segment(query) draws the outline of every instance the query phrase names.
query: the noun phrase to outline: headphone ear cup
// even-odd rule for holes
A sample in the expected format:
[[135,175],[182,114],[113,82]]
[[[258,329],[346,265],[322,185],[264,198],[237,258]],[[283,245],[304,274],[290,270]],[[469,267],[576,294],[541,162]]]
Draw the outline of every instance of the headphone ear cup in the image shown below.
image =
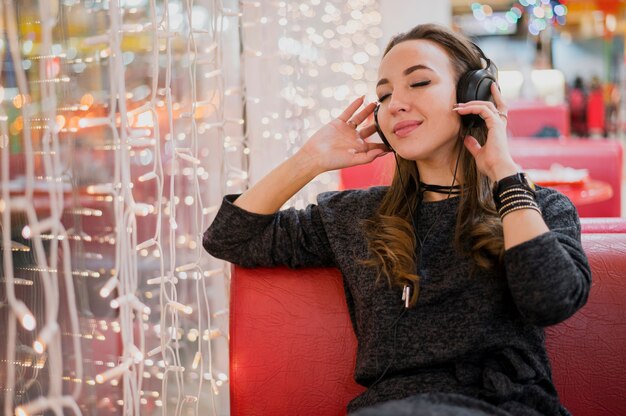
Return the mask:
[[380,127],[378,120],[378,112],[380,107],[380,103],[378,103],[374,110],[374,118],[376,130],[379,136],[385,145],[392,150],[394,150],[393,149],[383,133]]
[[[495,76],[489,71],[485,69],[480,69],[467,72],[461,76],[457,85],[457,103],[464,103],[475,100],[484,101],[492,101],[492,97],[490,88],[492,83],[496,82]],[[461,116],[463,124],[467,125],[473,120],[475,125],[478,123],[485,122],[479,116],[471,114],[473,115],[465,115]]]

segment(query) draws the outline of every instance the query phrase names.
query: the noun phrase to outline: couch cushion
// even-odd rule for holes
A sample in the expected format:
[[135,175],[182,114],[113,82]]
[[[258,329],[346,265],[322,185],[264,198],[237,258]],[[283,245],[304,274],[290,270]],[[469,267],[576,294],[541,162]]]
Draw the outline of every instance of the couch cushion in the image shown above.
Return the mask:
[[[231,283],[230,328],[230,376],[231,412],[233,416],[294,414],[303,415],[343,415],[348,402],[362,390],[353,380],[356,340],[350,323],[340,274],[337,269],[246,269],[234,266]],[[621,415],[626,407],[626,289],[626,234],[583,234],[583,244],[589,258],[593,274],[593,283],[588,304],[569,320],[548,329],[547,349],[552,360],[554,380],[564,405],[575,415],[596,416]]]

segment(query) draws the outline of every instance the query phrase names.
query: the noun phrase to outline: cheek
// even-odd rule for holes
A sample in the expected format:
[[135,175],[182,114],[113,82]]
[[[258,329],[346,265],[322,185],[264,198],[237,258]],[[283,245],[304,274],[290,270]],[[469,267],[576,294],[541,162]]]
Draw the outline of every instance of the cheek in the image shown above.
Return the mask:
[[[440,95],[433,97],[431,103],[436,103],[437,109],[442,119],[446,120],[450,128],[459,128],[461,124],[460,117],[458,113],[452,109],[456,101],[456,95],[454,91],[446,90],[448,91],[442,91]],[[449,97],[445,100],[442,100],[442,97]]]
[[383,104],[379,110],[378,115],[378,123],[380,127],[385,134],[390,134],[392,129],[392,118],[388,112],[387,105]]

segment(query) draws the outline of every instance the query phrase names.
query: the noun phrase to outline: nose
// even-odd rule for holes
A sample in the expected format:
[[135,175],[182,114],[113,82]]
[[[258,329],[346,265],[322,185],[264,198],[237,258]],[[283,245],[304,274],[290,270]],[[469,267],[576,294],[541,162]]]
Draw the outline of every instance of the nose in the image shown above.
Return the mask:
[[410,107],[409,100],[405,97],[399,92],[394,91],[389,98],[389,104],[388,108],[390,113],[394,116],[400,112],[404,112],[408,111]]

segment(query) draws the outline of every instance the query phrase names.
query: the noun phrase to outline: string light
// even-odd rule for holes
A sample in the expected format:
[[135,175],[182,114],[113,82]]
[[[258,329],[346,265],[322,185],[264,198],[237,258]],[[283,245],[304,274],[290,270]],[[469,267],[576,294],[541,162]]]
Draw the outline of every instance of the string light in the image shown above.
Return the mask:
[[[250,51],[256,51],[261,54],[250,53],[243,56],[247,68],[262,76],[246,78],[245,94],[247,99],[248,126],[246,130],[246,140],[250,144],[244,152],[253,160],[262,159],[264,163],[250,164],[259,168],[248,173],[255,181],[265,174],[264,167],[278,164],[296,152],[313,132],[339,114],[348,103],[358,96],[373,93],[377,62],[380,50],[376,45],[383,32],[375,26],[380,24],[379,2],[375,0],[344,1],[261,2],[258,7],[243,7],[243,21],[250,23],[244,27],[243,38]],[[292,198],[286,205],[302,209],[313,196],[325,191],[338,189],[337,173],[328,173],[329,180],[324,183],[319,176]],[[278,21],[278,29],[274,31],[263,30],[262,18]],[[226,185],[238,185],[241,179],[233,176]]]
[[[380,18],[377,0],[325,1],[237,1],[225,7],[219,0],[113,0],[106,2],[52,1],[33,6],[3,2],[9,51],[15,64],[16,89],[2,81],[0,115],[1,192],[2,248],[11,247],[11,254],[32,256],[33,266],[15,267],[5,261],[3,277],[11,312],[8,328],[7,362],[17,362],[16,346],[25,334],[35,353],[30,365],[46,368],[48,391],[26,403],[20,401],[34,396],[19,387],[39,382],[8,369],[3,401],[5,413],[24,415],[70,408],[79,415],[78,403],[96,403],[98,411],[134,415],[165,411],[171,406],[199,415],[199,404],[218,415],[217,407],[227,406],[228,395],[219,392],[228,383],[226,346],[228,305],[226,289],[229,267],[204,253],[199,239],[219,208],[223,194],[242,192],[257,175],[249,167],[277,164],[265,157],[269,149],[278,159],[292,155],[313,131],[339,112],[352,98],[373,91]],[[336,173],[322,175],[289,203],[300,206],[320,191],[337,189]],[[85,316],[83,299],[74,299],[74,293],[83,294],[94,289],[111,309],[100,317]],[[25,156],[21,186],[14,179],[13,161],[8,154],[16,145]],[[88,37],[81,38],[72,28],[54,28],[70,20],[95,23]],[[66,29],[70,39],[80,41],[81,48],[70,46],[74,42],[53,43],[55,29]],[[19,39],[18,27],[42,27],[37,37]],[[260,69],[263,80],[239,76],[247,67]],[[107,398],[92,400],[96,383],[107,389]],[[24,215],[26,222],[11,230],[11,214]],[[14,7],[21,7],[30,21],[17,23]],[[18,300],[14,289],[18,285],[31,294]],[[100,85],[96,75],[106,67],[108,81]],[[81,339],[92,343],[86,357],[82,357]],[[102,283],[85,285],[85,279],[102,279]],[[35,288],[42,288],[43,297],[34,298]],[[83,365],[96,370],[84,375]],[[121,358],[113,347],[122,345]],[[225,52],[241,50],[239,57]],[[61,301],[67,313],[59,314]]]
[[[185,365],[196,366],[211,362],[211,345],[207,342],[193,357],[194,363],[184,363],[178,352],[180,338],[169,335],[178,333],[179,314],[189,322],[206,322],[210,314],[206,285],[197,289],[198,298],[179,297],[177,290],[178,279],[173,276],[177,267],[192,264],[198,276],[207,260],[198,244],[188,244],[188,249],[166,252],[163,248],[178,233],[197,237],[207,226],[206,218],[218,204],[222,193],[213,194],[210,207],[201,206],[208,196],[200,193],[200,182],[221,177],[222,168],[207,158],[206,141],[200,142],[196,120],[202,120],[202,133],[214,140],[222,140],[225,126],[242,126],[243,121],[237,112],[225,113],[222,97],[227,88],[231,97],[241,90],[239,86],[224,86],[224,74],[231,74],[237,63],[218,60],[226,42],[215,29],[211,21],[240,18],[238,10],[223,10],[219,1],[203,0],[165,3],[165,10],[158,8],[155,0],[146,1],[145,15],[136,8],[123,10],[118,0],[105,3],[45,2],[39,9],[41,21],[60,22],[43,14],[65,7],[68,14],[77,9],[86,16],[107,14],[109,26],[104,32],[82,40],[81,44],[98,52],[86,58],[51,42],[51,26],[42,32],[42,49],[27,39],[24,48],[18,48],[15,13],[6,13],[13,26],[8,26],[12,55],[28,54],[28,58],[13,61],[40,62],[58,69],[29,83],[54,94],[47,86],[75,82],[55,60],[65,60],[78,74],[105,59],[113,75],[104,95],[96,91],[83,94],[79,104],[67,103],[57,106],[55,100],[27,92],[25,66],[19,74],[18,93],[10,103],[20,111],[19,123],[0,112],[2,149],[10,134],[22,134],[27,165],[24,195],[6,194],[10,180],[6,172],[2,177],[2,208],[4,225],[13,223],[6,216],[18,211],[26,212],[28,220],[21,230],[29,245],[6,239],[12,235],[10,226],[3,228],[3,247],[10,246],[12,251],[28,253],[35,247],[37,267],[15,269],[22,270],[32,269],[50,284],[49,274],[57,273],[56,252],[43,251],[42,238],[63,246],[63,276],[67,279],[83,277],[98,278],[102,273],[84,267],[73,269],[68,256],[76,251],[79,260],[84,243],[111,246],[100,253],[84,253],[83,259],[93,262],[115,259],[115,266],[99,292],[105,298],[117,292],[110,305],[118,311],[118,320],[105,325],[125,346],[125,359],[118,365],[108,361],[108,370],[84,381],[88,385],[107,382],[124,390],[122,395],[98,402],[104,406],[118,403],[123,414],[140,414],[139,405],[148,404],[135,387],[155,373],[134,368],[143,365],[143,349],[146,343],[161,344],[165,348],[151,349],[154,354],[161,354],[166,371],[176,375],[160,379],[166,392],[169,382],[182,386]],[[34,180],[57,181],[65,187],[57,162],[68,153],[59,151],[56,134],[82,134],[104,130],[110,138],[89,148],[99,152],[112,152],[111,170],[104,174],[97,164],[88,173],[105,180],[88,183],[83,193],[99,204],[97,209],[70,205],[68,209],[53,203],[64,200],[60,186],[50,187],[47,205],[53,208],[49,217],[41,219],[33,206]],[[26,415],[50,409],[59,415],[61,407],[73,407],[64,396],[59,396],[61,380],[80,384],[83,370],[70,368],[78,377],[62,376],[63,360],[58,335],[58,288],[53,285],[46,289],[44,325],[32,345],[37,354],[49,354],[50,394],[15,408],[15,414]],[[144,80],[145,67],[132,67],[137,51],[123,51],[120,34],[150,37],[153,47],[147,55],[151,63],[152,84],[126,92],[126,83],[139,73]],[[203,44],[202,58],[195,60],[188,76],[193,92],[192,111],[182,110],[188,104],[178,100],[185,95],[171,89],[173,68],[181,63],[172,59],[175,53],[183,52],[188,56],[200,56],[190,45]],[[148,248],[161,260],[156,272],[162,277],[146,280],[160,287],[153,309],[140,300],[140,275],[137,254]],[[108,231],[92,237],[87,231],[64,232],[62,212],[77,217],[105,217],[114,221]],[[146,338],[131,309],[145,316],[156,308],[162,323],[161,328],[175,328]],[[12,312],[24,328],[33,332],[37,325],[35,317],[23,301],[16,298],[8,294]],[[162,144],[174,135],[182,145],[172,149],[178,160],[204,169],[180,170],[161,158]],[[185,33],[170,27],[174,19],[186,20],[190,26],[198,8],[213,14],[204,27]],[[12,412],[15,379],[9,373],[3,409]],[[143,165],[153,164],[133,180],[130,169],[135,155],[140,156]],[[81,334],[74,326],[69,336],[103,342],[110,337],[103,334]],[[13,278],[11,263],[4,263],[6,283],[11,289],[25,279]],[[34,157],[48,158],[45,175],[34,175]],[[40,134],[51,135],[54,144],[46,149],[38,149]],[[186,403],[198,402],[198,391],[180,396]],[[130,101],[102,102],[102,96],[125,97]],[[176,178],[183,175],[196,184],[180,186]],[[133,23],[130,14],[149,19],[150,23]],[[188,50],[174,48],[173,39],[182,40]],[[9,344],[15,345],[16,334],[9,325]],[[74,298],[67,297],[71,314],[76,314]],[[196,79],[216,84],[209,88],[195,84]],[[77,350],[72,358],[82,367],[83,360]],[[41,104],[42,114],[35,114],[31,103]],[[7,151],[3,151],[2,167],[8,167]],[[167,311],[158,305],[159,297],[166,299]],[[15,6],[13,2],[3,2],[3,16],[7,8]],[[161,231],[159,224],[170,225],[170,233]],[[175,201],[184,201],[184,209],[170,204]],[[159,77],[160,65],[165,59],[164,76]],[[153,233],[146,234],[145,225],[153,224]],[[15,348],[9,347],[8,358],[15,356]],[[68,293],[74,291],[71,281],[66,285]],[[139,222],[150,218],[140,231]],[[156,406],[164,405],[157,393]],[[164,189],[165,180],[173,186],[168,190]],[[133,186],[145,182],[150,188]],[[233,24],[231,33],[237,33],[237,24]],[[166,400],[178,400],[176,394]],[[34,50],[44,52],[34,57]],[[49,253],[51,264],[44,260]]]
[[12,306],[13,312],[17,314],[17,316],[21,324],[26,330],[30,331],[34,330],[36,326],[36,322],[35,318],[26,305],[20,301],[16,301]]
[[39,354],[43,354],[43,353],[52,339],[52,337],[56,335],[59,329],[59,326],[57,322],[52,322],[46,325],[43,329],[39,335],[38,339],[33,343],[33,349]]

